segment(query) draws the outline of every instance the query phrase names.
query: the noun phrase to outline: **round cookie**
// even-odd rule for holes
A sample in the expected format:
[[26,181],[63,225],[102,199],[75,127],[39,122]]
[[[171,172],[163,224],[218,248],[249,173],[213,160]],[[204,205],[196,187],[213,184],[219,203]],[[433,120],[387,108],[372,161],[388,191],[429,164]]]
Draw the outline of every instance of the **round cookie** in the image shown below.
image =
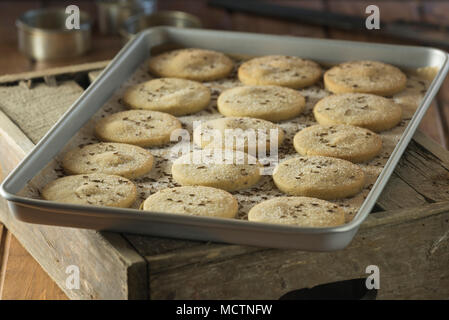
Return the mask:
[[117,175],[132,179],[139,177],[149,172],[152,168],[154,158],[148,151],[140,147],[128,144],[114,143],[97,143],[76,148],[71,150],[65,154],[62,162],[62,166],[67,173],[72,174],[95,173],[99,173]]
[[222,53],[214,51],[194,48],[187,49],[180,49],[160,54],[150,59],[149,64],[150,72],[161,77],[170,77],[181,78],[199,81],[210,81],[226,77],[233,69],[234,65],[231,59]]
[[396,103],[402,107],[402,115],[403,119],[411,119],[417,109],[420,105],[423,98],[430,84],[430,80],[426,80],[424,79],[411,76],[407,80],[406,88],[402,91],[392,96],[392,100]]
[[394,66],[380,62],[374,61],[351,61],[336,66],[325,72],[324,77],[325,88],[334,93],[370,93],[384,96],[388,96],[398,92],[404,89],[406,84],[407,78],[403,72]]
[[132,110],[115,113],[100,120],[96,125],[95,132],[98,137],[105,141],[125,143],[146,147],[158,146],[166,144],[170,142],[170,136],[173,131],[181,128],[181,122],[177,119],[169,114],[155,111],[145,110]]
[[199,185],[212,187],[222,189],[229,191],[234,191],[249,188],[257,183],[261,179],[260,170],[262,167],[255,158],[245,153],[239,151],[219,149],[206,149],[194,151],[179,158],[174,162],[171,169],[174,180],[182,185]]
[[164,213],[179,214],[210,217],[234,218],[238,211],[238,202],[231,194],[223,190],[209,187],[199,186],[185,186],[163,189],[148,197],[143,203],[142,209],[144,210]]
[[336,205],[327,201],[306,197],[278,197],[261,202],[250,209],[248,216],[248,221],[258,222],[290,225],[302,227],[331,227],[344,224],[345,220],[345,215],[343,210]]
[[332,95],[322,99],[316,104],[313,110],[315,118],[319,124],[325,125],[344,124],[363,127],[376,132],[390,129],[397,125],[401,120],[402,112],[401,106],[395,103],[390,99],[375,95],[359,93],[347,93],[343,94]]
[[275,85],[293,88],[295,89],[309,86],[318,81],[321,76],[322,71],[319,65],[313,61],[302,59],[298,57],[277,55],[273,55],[269,56],[265,56],[252,59],[243,63],[238,70],[238,76],[240,81],[247,85]]
[[124,103],[129,107],[135,109],[144,109],[165,112],[177,116],[195,113],[202,110],[208,106],[211,97],[209,89],[200,83],[190,80],[171,78],[161,78],[148,81],[128,88],[123,97]]
[[348,161],[336,158],[317,156],[312,156],[308,157],[297,157],[281,162],[275,169],[273,173],[273,179],[275,184],[281,191],[290,195],[313,197],[327,200],[344,198],[352,196],[358,193],[363,189],[365,181],[365,176],[364,172],[359,166]]
[[305,98],[297,91],[292,89],[276,86],[243,86],[229,89],[222,92],[218,98],[217,103],[218,111],[225,116],[234,117],[249,117],[262,119],[276,122],[296,117],[302,112],[305,106]]
[[[232,144],[233,149],[248,151],[248,145],[250,144],[250,150],[256,151],[259,145],[264,145],[266,151],[270,150],[270,143],[271,133],[277,133],[277,137],[276,142],[279,147],[284,139],[284,132],[280,127],[275,124],[265,120],[246,117],[225,117],[206,121],[196,128],[193,133],[193,141],[199,146],[203,148],[207,147],[222,148],[227,148],[226,139],[230,139],[233,143]],[[237,144],[243,142],[243,148],[237,147]]]
[[74,204],[119,207],[125,208],[131,206],[137,198],[137,190],[135,185],[129,180],[120,176],[93,173],[95,174],[74,175],[56,179],[45,186],[41,193],[43,198],[47,200]]
[[373,132],[367,129],[348,125],[314,125],[300,131],[295,135],[293,143],[297,152],[302,155],[319,155],[339,158],[355,162],[363,162],[369,160],[378,155],[382,147],[382,140],[380,136]]

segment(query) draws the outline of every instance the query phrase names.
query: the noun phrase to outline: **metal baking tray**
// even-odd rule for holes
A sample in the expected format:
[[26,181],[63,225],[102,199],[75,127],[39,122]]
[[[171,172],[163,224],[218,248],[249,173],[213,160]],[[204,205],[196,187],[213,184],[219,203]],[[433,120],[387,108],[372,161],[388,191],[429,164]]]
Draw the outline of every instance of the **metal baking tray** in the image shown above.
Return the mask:
[[[345,248],[351,241],[361,224],[370,212],[426,111],[448,72],[448,54],[438,49],[422,47],[363,43],[356,42],[218,31],[156,27],[140,33],[122,49],[97,79],[80,97],[1,185],[0,194],[7,199],[12,214],[19,220],[31,223],[153,235],[157,236],[221,242],[277,248],[291,248],[314,251],[329,251]],[[260,223],[239,220],[175,215],[152,212],[145,212],[129,209],[62,204],[17,195],[64,147],[68,142],[103,105],[119,86],[127,80],[141,63],[149,57],[151,48],[171,42],[184,47],[194,47],[251,55],[285,54],[309,58],[322,63],[336,64],[345,61],[366,59],[383,61],[407,69],[430,66],[438,68],[438,72],[427,91],[421,104],[405,129],[399,141],[358,212],[351,222],[337,227],[323,228],[304,228],[292,226]]]

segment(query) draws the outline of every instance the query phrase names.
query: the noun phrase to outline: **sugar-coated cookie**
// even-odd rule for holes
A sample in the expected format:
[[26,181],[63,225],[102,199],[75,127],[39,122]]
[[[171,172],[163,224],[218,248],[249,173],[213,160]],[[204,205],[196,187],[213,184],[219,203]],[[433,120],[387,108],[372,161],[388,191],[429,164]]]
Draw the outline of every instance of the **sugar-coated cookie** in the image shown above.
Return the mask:
[[307,197],[277,197],[262,202],[256,205],[249,211],[248,218],[249,221],[257,222],[292,225],[302,227],[331,227],[344,224],[345,220],[345,215],[343,210],[336,205],[330,202],[318,199]]
[[182,185],[197,185],[208,186],[223,189],[229,191],[234,191],[249,188],[254,185],[260,180],[261,176],[260,172],[261,166],[255,158],[243,152],[233,150],[215,149],[205,149],[203,150],[197,150],[183,156],[174,161],[172,168],[172,175],[175,181]]
[[181,128],[181,122],[176,118],[169,114],[156,111],[144,110],[130,110],[121,112],[115,113],[102,119],[96,124],[95,133],[102,141],[116,142],[132,144],[144,147],[160,146],[169,143],[171,134],[175,130]]
[[75,148],[67,152],[64,157],[61,165],[68,174],[98,173],[118,175],[128,178],[136,178],[147,173],[152,169],[153,161],[153,157],[151,153],[140,147],[132,145],[119,143],[96,143]]
[[222,148],[231,148],[247,152],[249,150],[258,150],[259,145],[265,147],[266,152],[270,150],[270,145],[273,144],[272,139],[280,146],[284,138],[284,132],[280,127],[273,123],[265,120],[246,117],[226,117],[205,121],[193,131],[193,139],[196,144],[203,148],[207,147]]
[[170,77],[181,78],[199,81],[210,81],[226,77],[233,69],[234,64],[231,59],[224,54],[219,52],[208,50],[192,48],[180,49],[160,54],[150,59],[149,64],[150,72],[161,77]]
[[321,76],[322,71],[319,65],[313,61],[302,59],[298,57],[277,55],[272,55],[270,56],[265,56],[252,59],[243,63],[238,70],[238,76],[240,81],[247,85],[276,85],[288,87],[296,89],[305,87],[313,84],[318,81]]
[[431,81],[425,79],[414,77],[408,77],[405,89],[393,95],[392,99],[395,103],[399,104],[402,108],[402,119],[411,119],[417,109],[420,105],[426,93]]
[[293,118],[299,115],[303,110],[305,106],[305,99],[298,91],[288,88],[276,86],[244,86],[228,89],[221,93],[217,101],[217,107],[219,112],[225,116],[234,117],[247,117],[258,118],[275,122]]
[[325,88],[334,93],[370,93],[384,96],[388,96],[398,92],[404,89],[406,84],[407,78],[405,74],[396,67],[385,63],[374,61],[352,61],[343,63],[332,68],[325,72],[324,77]]
[[202,110],[208,106],[211,97],[210,93],[210,89],[198,82],[184,79],[170,78],[160,78],[151,80],[131,87],[127,89],[123,97],[124,103],[129,107],[135,109],[144,109],[165,112],[177,116],[195,113]]
[[344,124],[363,127],[376,132],[390,129],[397,125],[401,120],[402,112],[402,107],[391,100],[377,95],[358,93],[343,93],[329,96],[320,100],[315,106],[313,110],[315,118],[319,124],[325,125]]
[[185,186],[163,189],[148,197],[143,203],[142,210],[164,213],[179,214],[210,217],[233,218],[236,216],[238,209],[238,202],[231,194],[223,190],[209,187],[199,186]]
[[44,199],[58,202],[74,204],[87,205],[119,207],[130,207],[136,199],[137,195],[137,190],[135,185],[129,180],[120,176],[113,175],[99,174],[87,174],[67,176],[54,180],[45,186],[41,193]]
[[294,138],[294,146],[297,152],[302,155],[319,155],[339,158],[355,162],[363,162],[371,159],[380,153],[382,146],[382,140],[379,135],[367,129],[348,125],[313,125],[302,130],[297,133]]
[[281,191],[290,195],[314,197],[327,200],[344,198],[355,195],[363,189],[365,181],[365,176],[364,172],[359,166],[348,161],[336,158],[317,156],[309,156],[307,157],[297,157],[289,159],[278,164],[273,173],[273,179],[276,185]]

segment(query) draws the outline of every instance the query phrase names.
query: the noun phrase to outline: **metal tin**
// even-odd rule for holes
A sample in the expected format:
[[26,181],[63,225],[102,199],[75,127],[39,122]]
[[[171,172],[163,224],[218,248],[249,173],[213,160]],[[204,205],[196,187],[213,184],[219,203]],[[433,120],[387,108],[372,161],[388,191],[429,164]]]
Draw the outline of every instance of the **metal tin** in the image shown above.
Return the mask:
[[126,20],[120,29],[120,34],[127,40],[131,39],[135,35],[139,32],[148,28],[158,26],[171,26],[185,28],[201,28],[202,26],[201,22],[199,18],[191,14],[185,12],[179,11],[159,11],[152,14],[141,14],[133,16]]
[[99,29],[101,34],[118,34],[123,23],[131,16],[143,13],[150,14],[156,9],[157,0],[98,0],[96,1],[98,12],[98,19]]
[[[342,249],[349,244],[363,221],[367,217],[413,135],[423,116],[442,83],[449,69],[448,54],[438,49],[421,47],[363,43],[356,42],[244,33],[162,27],[156,27],[140,33],[123,48],[97,79],[82,95],[9,176],[5,180],[0,188],[0,194],[7,199],[12,213],[18,219],[24,222],[145,234],[157,236],[191,239],[280,248],[291,248],[315,251],[325,251]],[[410,121],[397,145],[359,211],[352,221],[344,225],[326,228],[309,228],[216,218],[173,215],[146,211],[145,214],[135,209],[128,209],[72,205],[22,197],[16,194],[57,155],[71,138],[103,105],[120,85],[133,74],[136,69],[149,55],[151,47],[166,43],[174,43],[181,46],[205,48],[223,52],[256,55],[280,54],[293,55],[310,58],[322,63],[337,63],[350,60],[368,59],[384,61],[407,69],[429,66],[437,67],[439,71],[427,91],[421,104]]]
[[84,12],[80,12],[80,29],[66,29],[66,20],[68,16],[63,9],[40,9],[28,11],[18,18],[16,22],[18,30],[18,36],[19,50],[31,58],[39,61],[46,60],[53,60],[65,58],[72,58],[83,54],[89,50],[91,46],[91,21],[89,15]]

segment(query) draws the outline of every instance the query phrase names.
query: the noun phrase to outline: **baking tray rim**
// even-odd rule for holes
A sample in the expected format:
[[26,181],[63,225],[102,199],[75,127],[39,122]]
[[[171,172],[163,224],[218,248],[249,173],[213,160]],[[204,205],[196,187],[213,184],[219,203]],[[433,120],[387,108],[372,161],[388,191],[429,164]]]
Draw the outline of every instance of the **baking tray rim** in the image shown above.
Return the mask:
[[[35,146],[20,162],[18,166],[7,176],[0,186],[0,195],[10,202],[30,208],[73,215],[83,215],[94,216],[93,212],[99,214],[98,217],[108,219],[111,214],[120,219],[142,219],[148,221],[158,220],[169,223],[186,224],[198,226],[212,223],[214,227],[225,228],[232,226],[242,229],[260,229],[265,232],[281,232],[311,234],[329,234],[347,232],[359,227],[370,212],[399,159],[411,139],[421,119],[440,87],[449,69],[449,54],[438,48],[390,44],[366,43],[354,41],[260,34],[242,32],[211,30],[185,29],[179,29],[172,27],[155,27],[141,32],[125,45],[98,77],[96,81],[91,84]],[[222,34],[251,36],[255,38],[279,38],[289,40],[335,44],[361,45],[376,48],[416,48],[421,50],[432,51],[444,56],[444,60],[437,74],[427,90],[425,95],[390,156],[368,195],[352,221],[336,227],[309,228],[286,225],[282,225],[212,217],[185,216],[147,211],[143,214],[138,209],[105,207],[67,204],[19,196],[9,191],[16,175],[20,175],[24,166],[29,163],[40,149],[45,147],[45,142],[55,134],[55,130],[61,126],[64,119],[70,116],[71,112],[76,109],[83,99],[93,92],[100,83],[106,80],[111,70],[132,48],[138,41],[142,41],[153,33],[165,36],[166,32],[178,32],[213,33],[217,32]],[[33,176],[39,173],[43,168],[39,168]],[[25,187],[26,183],[20,189]]]

